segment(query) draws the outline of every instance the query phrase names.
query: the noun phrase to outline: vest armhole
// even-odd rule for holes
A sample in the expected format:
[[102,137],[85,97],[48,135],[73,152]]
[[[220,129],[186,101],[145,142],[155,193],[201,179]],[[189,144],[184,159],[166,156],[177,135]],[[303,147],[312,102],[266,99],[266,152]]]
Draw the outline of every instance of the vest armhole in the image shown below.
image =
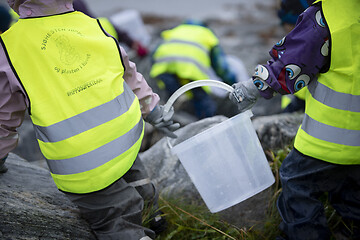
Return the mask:
[[10,67],[16,78],[20,84],[29,102],[28,113],[30,116],[31,114],[31,102],[28,93],[27,93],[25,88],[20,79],[11,61],[6,47],[2,37],[0,35],[0,42],[2,46],[6,57]]
[[106,36],[112,38],[115,42],[116,46],[118,50],[120,59],[125,73],[126,69],[125,64],[124,65],[123,58],[121,52],[119,43],[113,36],[109,36],[102,26],[99,19],[96,19],[97,22],[100,28],[104,34]]

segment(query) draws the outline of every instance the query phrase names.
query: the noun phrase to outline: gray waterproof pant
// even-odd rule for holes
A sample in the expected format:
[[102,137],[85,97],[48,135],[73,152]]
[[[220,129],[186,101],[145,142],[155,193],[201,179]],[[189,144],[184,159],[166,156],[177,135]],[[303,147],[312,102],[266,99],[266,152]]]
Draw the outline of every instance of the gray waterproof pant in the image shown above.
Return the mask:
[[117,181],[105,189],[95,192],[87,194],[77,194],[65,193],[70,200],[80,209],[81,216],[89,223],[91,228],[96,236],[100,240],[135,240],[155,238],[155,233],[151,230],[142,226],[142,213],[144,206],[144,202],[152,202],[157,208],[157,194],[154,186],[151,182],[140,159],[137,158],[130,170],[122,177]]
[[330,232],[328,227],[323,204],[319,199],[324,193],[328,193],[329,202],[343,219],[353,221],[356,226],[353,227],[359,227],[360,219],[360,165],[343,165],[333,164],[303,155],[294,148],[289,155],[284,160],[280,169],[280,178],[282,186],[282,192],[279,197],[277,203],[278,209],[283,221],[280,225],[280,229],[285,233],[290,240],[326,240],[330,239]]

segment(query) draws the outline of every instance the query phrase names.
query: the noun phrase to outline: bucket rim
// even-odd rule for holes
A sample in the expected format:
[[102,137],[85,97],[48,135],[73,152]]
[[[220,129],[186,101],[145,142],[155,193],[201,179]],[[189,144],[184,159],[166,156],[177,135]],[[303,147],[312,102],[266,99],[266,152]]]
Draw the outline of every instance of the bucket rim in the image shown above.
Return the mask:
[[247,110],[243,112],[242,112],[215,125],[211,127],[204,130],[205,131],[200,132],[193,136],[179,143],[174,146],[170,143],[170,138],[168,137],[166,137],[168,146],[172,151],[174,151],[176,147],[182,144],[186,144],[191,141],[194,137],[197,137],[203,135],[212,130],[213,130],[214,127],[219,127],[217,126],[223,125],[230,121],[237,118],[242,117],[242,118],[247,117],[251,118],[253,115],[252,111],[251,110]]

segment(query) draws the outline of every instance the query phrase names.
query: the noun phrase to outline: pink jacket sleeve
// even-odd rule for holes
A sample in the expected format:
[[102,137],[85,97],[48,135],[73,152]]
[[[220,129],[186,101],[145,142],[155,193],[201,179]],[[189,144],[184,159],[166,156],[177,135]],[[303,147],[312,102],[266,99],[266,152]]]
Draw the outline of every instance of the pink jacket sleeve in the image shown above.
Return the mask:
[[126,82],[130,87],[138,98],[139,99],[141,111],[144,117],[153,110],[158,103],[160,99],[158,94],[154,93],[144,78],[143,75],[138,72],[137,71],[135,63],[130,61],[128,55],[122,47],[120,47],[124,65],[125,65],[125,69],[124,78]]
[[5,55],[3,47],[0,44],[0,158],[4,157],[17,146],[18,139],[18,135],[16,129],[21,125],[24,118],[25,112],[27,108],[26,103],[25,95],[20,84],[13,73]]

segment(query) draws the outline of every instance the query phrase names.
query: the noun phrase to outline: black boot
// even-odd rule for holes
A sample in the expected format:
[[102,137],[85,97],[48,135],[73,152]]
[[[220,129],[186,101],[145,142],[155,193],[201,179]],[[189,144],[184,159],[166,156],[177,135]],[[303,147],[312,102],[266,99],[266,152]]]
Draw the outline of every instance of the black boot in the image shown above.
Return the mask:
[[167,222],[164,216],[164,213],[160,210],[156,212],[151,216],[150,225],[150,229],[154,231],[156,235],[158,235],[166,230],[167,226]]

